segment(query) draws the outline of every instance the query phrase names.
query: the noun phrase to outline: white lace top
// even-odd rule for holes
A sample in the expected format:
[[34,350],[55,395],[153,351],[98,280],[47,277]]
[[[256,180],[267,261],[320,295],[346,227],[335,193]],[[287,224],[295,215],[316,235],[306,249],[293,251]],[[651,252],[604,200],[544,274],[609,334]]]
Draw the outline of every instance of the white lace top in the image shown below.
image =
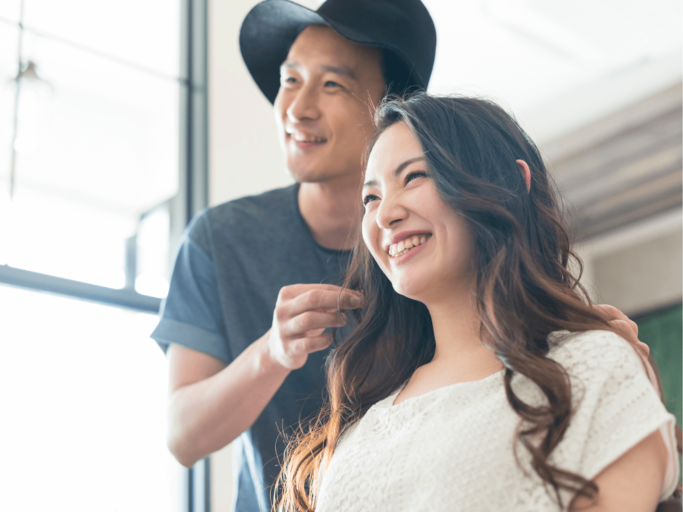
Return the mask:
[[[324,475],[319,494],[316,512],[375,512],[383,510],[395,512],[465,512],[500,511],[531,512],[561,510],[530,466],[527,451],[519,443],[518,454],[527,475],[518,467],[513,454],[513,438],[519,419],[506,400],[502,371],[481,380],[450,385],[392,405],[400,390],[373,406],[361,420],[344,433]],[[548,355],[566,369],[570,376],[576,412],[563,439],[550,457],[551,463],[590,479],[655,430],[660,429],[671,455],[660,501],[669,497],[676,487],[679,471],[674,433],[675,417],[665,410],[634,349],[624,340],[610,331],[591,331],[582,333],[554,335],[555,344]],[[513,377],[513,389],[528,403],[543,404],[543,395],[535,385],[523,376]],[[564,492],[563,503],[567,506],[572,496]]]

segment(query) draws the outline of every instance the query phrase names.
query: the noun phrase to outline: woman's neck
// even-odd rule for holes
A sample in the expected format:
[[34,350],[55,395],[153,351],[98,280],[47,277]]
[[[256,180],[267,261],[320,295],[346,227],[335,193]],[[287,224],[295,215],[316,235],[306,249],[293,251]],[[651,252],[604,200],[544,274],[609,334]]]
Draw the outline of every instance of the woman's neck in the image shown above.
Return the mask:
[[485,346],[481,339],[481,321],[477,306],[474,292],[470,290],[465,290],[461,293],[451,294],[443,300],[427,305],[431,316],[436,345],[435,355],[430,364],[435,369],[441,368],[449,374],[457,382],[462,382],[481,379],[502,369],[503,365],[496,357],[494,352]]
[[436,342],[436,350],[432,361],[418,368],[393,402],[396,405],[407,399],[453,384],[481,380],[501,370],[503,366],[492,351],[483,345],[480,335],[480,321],[474,293],[469,291],[465,293],[448,295],[449,300],[441,300],[425,303],[430,313]]

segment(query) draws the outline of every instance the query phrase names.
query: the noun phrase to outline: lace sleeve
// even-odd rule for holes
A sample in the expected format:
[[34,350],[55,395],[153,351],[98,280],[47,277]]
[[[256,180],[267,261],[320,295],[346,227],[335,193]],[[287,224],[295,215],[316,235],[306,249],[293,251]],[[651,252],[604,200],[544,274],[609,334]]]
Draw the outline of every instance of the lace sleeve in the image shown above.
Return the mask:
[[676,417],[667,412],[634,349],[624,339],[613,333],[605,331],[591,331],[575,335],[557,351],[557,359],[570,375],[575,406],[575,412],[565,436],[557,449],[558,459],[563,459],[579,473],[588,478],[594,478],[606,467],[649,435],[659,429],[670,454],[668,468],[660,499],[665,499],[672,494],[677,484],[679,471],[674,430]]

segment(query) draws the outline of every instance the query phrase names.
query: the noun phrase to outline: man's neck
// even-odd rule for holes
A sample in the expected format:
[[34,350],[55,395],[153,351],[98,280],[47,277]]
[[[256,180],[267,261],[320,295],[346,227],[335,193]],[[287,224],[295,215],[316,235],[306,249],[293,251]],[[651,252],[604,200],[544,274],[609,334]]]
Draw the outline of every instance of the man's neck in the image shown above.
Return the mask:
[[326,248],[338,250],[347,250],[353,247],[354,235],[353,231],[357,226],[360,198],[360,177],[358,180],[332,181],[320,183],[302,183],[299,190],[298,201],[300,211],[312,234],[317,243]]

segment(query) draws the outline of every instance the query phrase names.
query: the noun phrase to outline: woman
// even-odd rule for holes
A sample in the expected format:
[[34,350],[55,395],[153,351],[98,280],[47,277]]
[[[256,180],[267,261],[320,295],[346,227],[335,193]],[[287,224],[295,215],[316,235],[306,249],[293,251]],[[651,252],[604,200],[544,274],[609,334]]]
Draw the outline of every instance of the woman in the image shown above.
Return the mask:
[[366,306],[354,313],[357,329],[332,353],[328,368],[329,404],[309,430],[292,441],[280,481],[280,510],[355,511],[610,510],[650,510],[674,492],[678,479],[673,416],[666,411],[635,350],[594,310],[568,264],[572,253],[545,167],[536,147],[511,117],[495,105],[484,100],[421,96],[386,102],[376,110],[377,133],[371,144],[363,190],[362,238],[355,249],[346,286],[365,292]]

